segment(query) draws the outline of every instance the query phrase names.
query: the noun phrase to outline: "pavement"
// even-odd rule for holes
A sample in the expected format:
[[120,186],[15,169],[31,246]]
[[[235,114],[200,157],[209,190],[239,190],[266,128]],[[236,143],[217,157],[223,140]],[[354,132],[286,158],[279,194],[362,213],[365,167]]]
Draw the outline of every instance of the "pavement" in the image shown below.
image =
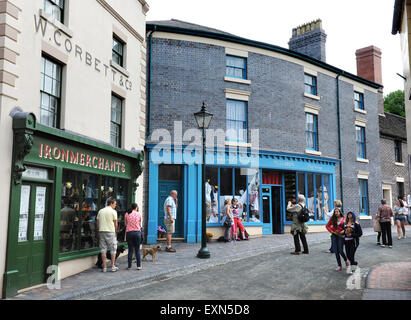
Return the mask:
[[[283,235],[272,235],[231,243],[212,242],[207,244],[211,254],[210,259],[203,260],[196,257],[197,253],[201,246],[200,244],[178,243],[172,243],[177,253],[168,253],[163,250],[157,253],[156,261],[152,263],[150,258],[142,262],[143,270],[127,270],[127,257],[120,258],[116,263],[120,270],[114,273],[110,272],[102,273],[100,269],[94,268],[62,280],[60,289],[49,289],[45,286],[28,291],[7,300],[74,300],[98,292],[130,285],[142,284],[151,281],[164,281],[178,276],[185,275],[223,265],[227,263],[265,254],[288,250],[293,251],[294,247],[293,237],[289,234]],[[392,264],[383,264],[375,266],[368,274],[363,299],[368,300],[393,299],[397,300],[411,299],[411,262],[401,263],[396,262]],[[330,242],[329,232],[307,234],[308,245]],[[371,228],[363,229],[363,237],[376,236],[376,234]],[[410,235],[411,227],[407,225],[407,230]],[[397,231],[393,229],[393,237]]]

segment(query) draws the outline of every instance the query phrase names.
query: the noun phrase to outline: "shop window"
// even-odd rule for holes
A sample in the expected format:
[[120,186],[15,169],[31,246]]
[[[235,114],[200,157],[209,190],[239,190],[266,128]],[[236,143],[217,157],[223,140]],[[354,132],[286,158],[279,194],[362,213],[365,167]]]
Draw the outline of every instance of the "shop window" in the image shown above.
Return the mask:
[[124,61],[124,50],[125,44],[115,36],[113,36],[112,56],[112,60],[117,64],[122,67],[125,65],[123,65]]
[[247,104],[245,101],[233,100],[227,100],[227,135],[226,137],[227,141],[240,142],[247,142]]
[[[285,192],[285,207],[290,200],[293,203],[297,203],[297,194],[296,177],[296,173],[294,172],[288,172],[284,174]],[[286,221],[292,221],[292,216],[287,210],[286,217]]]
[[304,74],[305,93],[313,95],[317,95],[317,77],[308,74]]
[[308,173],[307,176],[307,191],[306,204],[308,209],[309,209],[311,217],[315,215],[316,204],[315,202],[314,181],[314,175],[310,173]]
[[111,114],[110,133],[110,137],[111,145],[118,148],[121,148],[121,143],[122,121],[122,106],[123,102],[121,99],[114,95],[112,95],[111,108]]
[[228,200],[232,200],[233,196],[233,169],[231,168],[221,168],[220,171],[220,212],[222,212],[224,208],[224,201],[230,199]]
[[124,231],[124,216],[129,202],[128,195],[128,180],[116,178],[83,173],[67,170],[63,170],[62,191],[60,225],[60,253],[68,253],[82,250],[98,248],[98,231],[96,227],[96,218],[99,210],[103,208],[107,205],[107,200],[110,196],[117,200],[117,205],[116,209],[118,217],[118,239],[122,240],[125,235],[120,232]]
[[44,125],[52,127],[59,127],[60,123],[59,119],[61,100],[61,89],[62,69],[61,65],[55,62],[50,59],[43,56],[41,60],[41,72],[40,113],[40,117],[39,122]]
[[44,12],[48,14],[53,18],[62,23],[64,22],[64,0],[44,0]]
[[308,113],[306,113],[306,148],[310,150],[314,150],[317,151],[319,150],[318,145],[318,116],[314,114]]
[[400,163],[402,163],[402,142],[399,140],[395,140],[394,143],[394,148],[395,162]]
[[215,223],[219,222],[218,188],[218,168],[207,167],[206,170],[205,194],[206,208],[206,218],[207,222],[211,223]]
[[242,206],[239,210],[240,216],[241,216],[243,221],[247,221],[248,219],[248,210],[247,189],[247,170],[245,169],[241,169],[237,168],[236,170],[235,168],[235,191],[234,195],[237,200],[238,198],[238,203]]
[[364,110],[364,94],[359,92],[354,91],[354,99],[355,109]]
[[249,207],[249,222],[260,222],[260,180],[259,170],[255,169],[248,169],[248,187],[247,187],[249,202],[248,201]]
[[322,208],[323,198],[323,187],[321,177],[321,175],[315,175],[315,204],[316,202],[315,220],[323,220],[323,212]]
[[306,196],[306,188],[305,173],[298,173],[298,190],[297,199],[299,194]]
[[356,126],[356,136],[357,154],[357,158],[367,159],[366,158],[366,154],[365,135],[365,127],[360,126]]
[[247,79],[247,60],[246,58],[227,55],[226,58],[226,75],[227,77],[231,77],[243,79]]
[[[323,199],[322,208],[324,208],[325,207],[328,212],[331,211],[330,197],[331,195],[330,176],[328,175],[323,175],[323,185],[322,183],[323,191]],[[325,215],[324,218],[325,220]]]

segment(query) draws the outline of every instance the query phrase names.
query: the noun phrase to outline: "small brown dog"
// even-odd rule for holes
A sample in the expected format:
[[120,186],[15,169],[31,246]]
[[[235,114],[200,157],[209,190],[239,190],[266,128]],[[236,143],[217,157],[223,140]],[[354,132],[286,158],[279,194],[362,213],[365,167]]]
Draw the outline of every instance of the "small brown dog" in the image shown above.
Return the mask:
[[144,261],[146,261],[145,257],[149,254],[152,256],[152,262],[154,262],[157,251],[161,251],[161,247],[162,246],[158,245],[152,248],[142,248],[143,258]]

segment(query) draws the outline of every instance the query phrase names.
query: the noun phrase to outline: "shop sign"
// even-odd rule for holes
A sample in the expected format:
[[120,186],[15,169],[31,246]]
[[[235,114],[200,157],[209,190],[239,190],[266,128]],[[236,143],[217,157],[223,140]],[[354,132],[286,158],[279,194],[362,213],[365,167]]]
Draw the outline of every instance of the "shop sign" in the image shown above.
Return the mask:
[[29,162],[39,162],[46,165],[55,165],[62,166],[68,169],[88,169],[98,174],[103,174],[107,175],[129,177],[130,175],[130,165],[127,160],[119,159],[107,154],[96,152],[49,140],[34,138],[34,145],[29,155],[25,160]]
[[[36,34],[40,31],[43,37],[53,43],[58,47],[63,49],[68,55],[73,55],[78,61],[83,62],[85,66],[90,67],[97,73],[104,75],[106,78],[111,76],[113,82],[125,89],[129,91],[133,91],[133,83],[126,77],[112,67],[111,67],[110,63],[105,62],[100,58],[94,57],[88,50],[76,43],[69,37],[65,37],[58,27],[55,26],[48,21],[39,16],[34,15],[34,25]],[[53,26],[52,36],[48,37],[47,34],[47,30],[51,28],[48,26]]]

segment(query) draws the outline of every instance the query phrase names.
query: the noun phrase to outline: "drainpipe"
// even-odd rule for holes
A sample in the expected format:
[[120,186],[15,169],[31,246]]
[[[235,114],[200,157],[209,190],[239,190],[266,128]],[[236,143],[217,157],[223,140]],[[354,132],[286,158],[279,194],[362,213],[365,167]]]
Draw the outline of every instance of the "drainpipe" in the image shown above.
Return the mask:
[[338,145],[339,153],[340,167],[339,165],[340,171],[340,189],[341,195],[342,209],[344,213],[344,203],[343,198],[344,200],[343,183],[343,178],[342,157],[342,151],[341,132],[341,128],[340,107],[340,96],[339,77],[343,75],[344,75],[344,71],[340,71],[336,78],[337,96],[337,115],[338,135]]
[[153,29],[149,34],[148,39],[148,54],[147,75],[147,118],[146,139],[150,136],[151,126],[151,70],[152,42],[152,36],[155,31],[156,31],[157,27],[156,24]]

